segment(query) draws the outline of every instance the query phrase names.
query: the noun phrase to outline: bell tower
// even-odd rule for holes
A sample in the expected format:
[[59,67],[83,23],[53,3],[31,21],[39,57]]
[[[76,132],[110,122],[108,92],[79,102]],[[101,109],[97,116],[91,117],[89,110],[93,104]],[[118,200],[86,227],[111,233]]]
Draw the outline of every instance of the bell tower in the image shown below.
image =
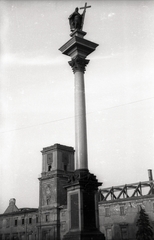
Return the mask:
[[65,189],[62,187],[66,185],[66,184],[70,175],[74,172],[74,150],[73,148],[58,144],[54,144],[54,145],[49,147],[43,148],[42,153],[42,171],[40,179],[39,177],[40,183],[40,198],[39,207],[42,209],[50,207],[56,207],[60,205],[64,205],[67,203],[66,200],[66,196],[67,194]]
[[64,186],[66,186],[69,178],[70,178],[74,171],[74,148],[58,144],[53,145],[42,149],[42,171],[41,176],[39,179],[39,204],[40,226],[40,239],[49,239],[55,236],[57,240],[60,239],[59,221],[60,205],[67,205],[67,192]]

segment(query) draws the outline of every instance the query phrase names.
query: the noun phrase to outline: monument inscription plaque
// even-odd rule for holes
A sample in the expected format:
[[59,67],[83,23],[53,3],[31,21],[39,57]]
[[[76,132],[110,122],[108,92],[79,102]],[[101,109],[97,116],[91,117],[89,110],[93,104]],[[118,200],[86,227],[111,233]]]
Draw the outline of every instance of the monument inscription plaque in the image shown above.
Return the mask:
[[78,197],[78,193],[74,193],[76,194],[72,194],[70,197],[71,205],[71,229],[78,229],[79,227],[79,204]]

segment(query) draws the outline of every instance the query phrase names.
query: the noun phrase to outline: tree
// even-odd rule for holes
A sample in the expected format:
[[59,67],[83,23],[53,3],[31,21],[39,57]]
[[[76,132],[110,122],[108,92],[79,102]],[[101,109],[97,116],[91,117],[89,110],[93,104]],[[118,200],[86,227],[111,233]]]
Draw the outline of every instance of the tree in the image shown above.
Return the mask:
[[136,225],[138,228],[137,232],[136,233],[136,239],[139,240],[151,240],[153,236],[153,234],[152,227],[150,225],[149,218],[147,214],[143,208],[141,207],[139,214],[139,217],[137,221]]

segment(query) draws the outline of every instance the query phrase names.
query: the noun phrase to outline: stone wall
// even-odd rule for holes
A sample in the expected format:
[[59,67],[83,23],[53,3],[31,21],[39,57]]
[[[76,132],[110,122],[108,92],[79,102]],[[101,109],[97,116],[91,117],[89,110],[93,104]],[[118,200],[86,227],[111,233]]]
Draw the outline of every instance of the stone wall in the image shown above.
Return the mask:
[[121,199],[110,201],[103,201],[99,203],[99,215],[100,229],[105,235],[107,240],[112,239],[118,240],[123,239],[135,240],[136,230],[137,232],[136,223],[137,219],[138,219],[140,207],[144,208],[149,217],[150,223],[154,230],[154,196],[147,196],[145,197],[141,197],[134,199],[128,198],[130,199]]
[[39,224],[38,219],[38,212],[29,212],[27,213],[17,212],[14,214],[15,213],[8,214],[4,214],[0,216],[0,239],[2,240],[12,239],[29,239],[33,240],[38,239],[38,228]]

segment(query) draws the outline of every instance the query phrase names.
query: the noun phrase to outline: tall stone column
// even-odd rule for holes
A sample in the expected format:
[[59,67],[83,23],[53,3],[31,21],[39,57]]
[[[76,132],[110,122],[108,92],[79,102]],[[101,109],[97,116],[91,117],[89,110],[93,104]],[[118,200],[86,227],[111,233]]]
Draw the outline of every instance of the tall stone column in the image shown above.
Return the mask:
[[69,61],[69,65],[71,66],[74,73],[74,77],[75,81],[74,85],[75,93],[75,150],[76,170],[82,169],[80,170],[84,171],[82,170],[88,170],[88,164],[87,143],[87,138],[86,117],[86,110],[85,97],[84,76],[85,68],[89,61],[86,57],[95,50],[98,45],[98,44],[89,41],[83,38],[86,34],[87,33],[80,30],[75,30],[71,35],[72,38],[59,49],[62,53],[71,57],[71,61]]
[[75,100],[75,149],[76,169],[77,170],[78,169],[87,170],[88,168],[88,164],[87,143],[87,137],[86,116],[86,110],[85,95],[84,76],[85,68],[89,61],[90,60],[82,59],[81,57],[77,56],[76,58],[71,60],[69,63],[74,73],[74,88],[75,94],[74,92]]
[[67,193],[68,224],[69,231],[64,235],[63,240],[103,240],[103,234],[99,231],[98,210],[98,197],[97,199],[98,188],[101,184],[97,180],[95,175],[90,173],[88,169],[87,139],[86,114],[85,94],[84,77],[85,68],[89,61],[85,58],[95,50],[98,44],[89,41],[83,38],[87,34],[80,30],[75,30],[71,35],[72,38],[62,46],[59,50],[64,54],[71,57],[71,61],[69,61],[69,65],[71,66],[74,73],[74,77],[75,101],[75,142],[76,164],[76,168],[73,176],[69,180],[67,187],[66,185]]

